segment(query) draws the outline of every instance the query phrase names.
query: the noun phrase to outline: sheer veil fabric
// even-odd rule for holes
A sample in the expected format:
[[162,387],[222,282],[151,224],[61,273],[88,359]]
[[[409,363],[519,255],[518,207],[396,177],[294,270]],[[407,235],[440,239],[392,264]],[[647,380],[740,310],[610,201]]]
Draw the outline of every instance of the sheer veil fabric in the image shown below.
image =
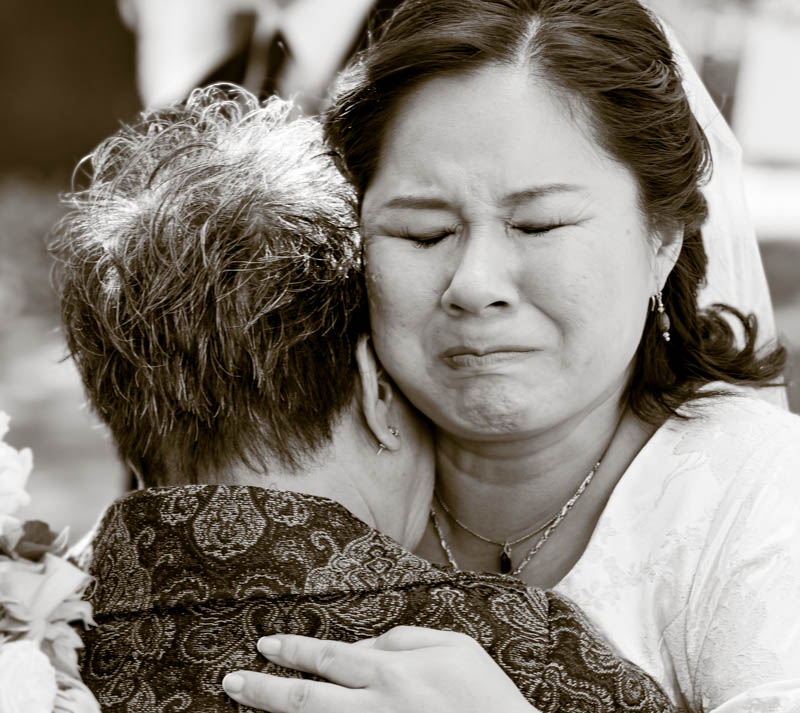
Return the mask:
[[[776,329],[770,294],[744,192],[742,168],[742,151],[738,141],[712,99],[674,33],[664,25],[676,58],[693,112],[706,133],[712,152],[713,170],[710,180],[703,190],[709,205],[709,218],[703,229],[703,238],[709,261],[706,282],[699,295],[701,307],[719,302],[731,305],[746,314],[753,313],[758,318],[759,332],[758,345],[763,346],[776,338]],[[789,408],[784,387],[755,390],[760,397],[783,408]]]

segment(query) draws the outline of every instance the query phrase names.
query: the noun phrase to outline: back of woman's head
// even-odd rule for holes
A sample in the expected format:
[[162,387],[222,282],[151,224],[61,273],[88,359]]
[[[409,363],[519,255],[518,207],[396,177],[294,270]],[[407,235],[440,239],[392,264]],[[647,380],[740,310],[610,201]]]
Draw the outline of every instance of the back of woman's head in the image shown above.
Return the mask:
[[[696,294],[706,275],[707,258],[700,231],[708,212],[701,188],[711,169],[710,151],[703,131],[692,112],[668,41],[656,18],[636,0],[410,0],[402,4],[342,78],[326,121],[327,137],[340,156],[342,166],[362,200],[379,165],[383,143],[401,101],[417,87],[435,77],[467,74],[492,65],[526,69],[534,80],[545,83],[563,102],[566,117],[588,131],[598,147],[630,170],[638,186],[639,206],[650,231],[681,232],[684,245],[663,290],[664,303],[672,323],[672,341],[663,340],[655,317],[647,320],[626,396],[637,414],[654,423],[675,412],[682,403],[698,396],[698,388],[709,381],[762,384],[779,376],[785,356],[781,348],[759,359],[755,353],[756,323],[724,305],[700,313]],[[743,325],[744,347],[740,348],[729,318]]]
[[195,90],[184,103],[143,113],[138,123],[122,127],[93,151],[76,174],[82,188],[66,198],[72,209],[56,231],[51,248],[60,259],[57,274],[65,337],[93,406],[111,430],[121,457],[137,470],[146,486],[213,480],[242,462],[261,472],[276,464],[295,468],[331,439],[333,422],[350,405],[355,387],[355,346],[366,325],[353,192],[333,165],[318,123],[309,119],[291,120],[291,104],[274,97],[262,104],[248,92],[222,85]]

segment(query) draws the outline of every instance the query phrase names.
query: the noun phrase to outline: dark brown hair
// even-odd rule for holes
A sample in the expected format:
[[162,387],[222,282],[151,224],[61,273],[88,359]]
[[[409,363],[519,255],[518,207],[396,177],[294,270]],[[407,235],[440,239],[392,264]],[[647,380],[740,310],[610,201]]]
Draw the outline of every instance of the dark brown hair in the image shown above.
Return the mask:
[[329,438],[336,414],[351,402],[357,373],[354,357],[358,336],[367,329],[354,194],[333,164],[317,121],[289,119],[291,105],[276,98],[261,106],[251,94],[214,87],[195,91],[185,104],[144,114],[137,125],[123,127],[88,156],[88,187],[68,197],[72,211],[58,229],[52,248],[59,258],[58,275],[62,317],[69,350],[78,367],[92,405],[109,426],[121,456],[138,470],[145,485],[198,481],[241,461],[261,470],[276,461],[294,467]]
[[[699,311],[696,293],[705,279],[707,260],[700,230],[707,216],[707,203],[700,189],[712,166],[706,136],[691,111],[670,47],[659,23],[637,0],[409,0],[400,6],[368,47],[343,76],[326,119],[326,132],[361,200],[375,172],[385,133],[402,98],[431,77],[468,73],[492,64],[526,68],[535,76],[547,82],[586,123],[605,152],[629,168],[638,183],[640,206],[651,228],[683,231],[683,247],[663,291],[664,306],[671,320],[671,341],[665,343],[654,315],[647,320],[625,397],[636,414],[654,424],[677,412],[681,404],[713,393],[699,387],[716,380],[739,384],[770,385],[782,374],[786,351],[777,345],[764,354],[756,354],[757,320],[723,304]],[[743,331],[743,347],[738,346],[735,324]]]

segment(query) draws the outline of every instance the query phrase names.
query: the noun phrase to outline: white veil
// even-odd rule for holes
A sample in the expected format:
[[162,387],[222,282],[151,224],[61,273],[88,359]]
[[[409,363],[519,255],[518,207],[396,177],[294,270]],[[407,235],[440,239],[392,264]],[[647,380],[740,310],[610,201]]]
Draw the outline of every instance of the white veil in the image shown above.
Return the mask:
[[[710,181],[703,189],[709,208],[709,217],[703,228],[703,241],[709,259],[706,284],[699,294],[699,305],[705,306],[718,302],[731,305],[746,314],[754,313],[758,320],[758,346],[763,345],[776,337],[775,321],[768,287],[753,226],[748,211],[744,194],[741,147],[698,75],[674,34],[665,25],[665,29],[683,77],[683,85],[694,113],[707,136],[712,153],[713,171]],[[766,388],[756,391],[763,398],[787,409],[786,388]]]

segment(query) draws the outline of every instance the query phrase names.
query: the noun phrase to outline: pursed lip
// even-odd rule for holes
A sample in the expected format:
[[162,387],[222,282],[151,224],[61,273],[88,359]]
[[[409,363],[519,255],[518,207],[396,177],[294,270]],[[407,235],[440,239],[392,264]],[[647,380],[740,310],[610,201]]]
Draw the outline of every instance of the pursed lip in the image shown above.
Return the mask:
[[440,358],[451,368],[476,367],[488,366],[505,362],[518,360],[526,357],[536,350],[530,347],[511,344],[501,344],[488,347],[476,347],[465,345],[459,345],[449,348],[440,354]]

